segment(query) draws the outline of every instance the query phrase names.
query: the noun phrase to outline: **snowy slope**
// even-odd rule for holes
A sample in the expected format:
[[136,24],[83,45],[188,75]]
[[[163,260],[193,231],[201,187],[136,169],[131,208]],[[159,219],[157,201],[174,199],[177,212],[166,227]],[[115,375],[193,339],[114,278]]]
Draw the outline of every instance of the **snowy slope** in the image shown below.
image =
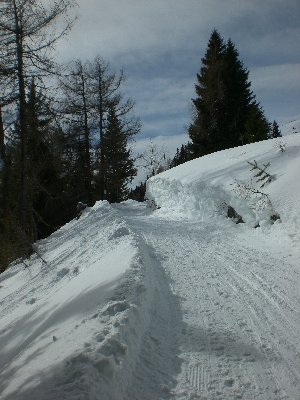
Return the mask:
[[[124,366],[135,358],[134,349],[138,348],[139,338],[143,331],[135,331],[136,324],[143,326],[147,298],[144,288],[146,280],[137,244],[137,239],[107,202],[99,202],[91,209],[87,209],[78,221],[74,220],[52,235],[49,239],[39,242],[38,247],[39,253],[46,262],[34,254],[25,264],[15,265],[0,277],[0,299],[1,303],[0,332],[1,365],[0,386],[1,399],[31,399],[94,398],[99,391],[104,395],[108,391],[110,398],[114,398],[114,391],[121,392],[128,379],[126,369],[118,373],[120,362]],[[113,373],[114,377],[107,390],[107,380]],[[129,344],[134,340],[134,347]]]
[[283,136],[285,136],[291,134],[300,133],[300,120],[298,119],[294,120],[293,120],[280,126],[280,130]]
[[[295,239],[295,245],[300,246],[299,226],[300,222],[300,180],[298,176],[300,168],[300,135],[296,134],[282,138],[274,139],[226,150],[202,157],[155,176],[147,182],[147,198],[154,201],[162,209],[162,213],[172,216],[177,215],[205,220],[225,215],[227,210],[227,205],[232,206],[249,226],[270,226],[274,222],[269,218],[276,213],[281,217],[272,227],[275,234],[287,236]],[[272,177],[271,183],[261,186],[265,181],[256,181],[261,177],[255,177],[259,170],[251,171],[254,160],[261,169],[270,162],[270,166],[266,170]],[[285,146],[283,153],[280,146]],[[255,193],[257,191],[265,194]]]
[[[228,150],[197,159],[151,178],[147,185],[147,197],[160,208],[153,211],[146,204],[130,201],[113,205],[103,201],[86,210],[79,220],[74,220],[37,245],[39,253],[46,262],[36,255],[12,267],[0,276],[0,398],[4,400],[20,399],[43,400],[65,399],[114,400],[192,400],[196,399],[219,400],[243,399],[248,400],[300,400],[300,243],[299,222],[300,208],[300,135],[290,135],[280,139],[275,139]],[[267,169],[273,179],[261,189],[248,162],[255,160],[259,166],[270,163]],[[234,207],[245,223],[240,225],[227,217],[228,206]],[[280,149],[279,143],[287,145],[284,153]],[[275,222],[272,218],[275,214],[281,217]]]

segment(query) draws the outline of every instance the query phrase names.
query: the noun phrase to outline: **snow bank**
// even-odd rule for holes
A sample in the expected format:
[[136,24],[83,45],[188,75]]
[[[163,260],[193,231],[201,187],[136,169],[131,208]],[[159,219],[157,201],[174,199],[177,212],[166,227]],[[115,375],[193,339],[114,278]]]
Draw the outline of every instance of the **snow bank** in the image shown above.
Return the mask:
[[[229,205],[234,208],[247,224],[253,227],[275,226],[282,231],[283,227],[286,233],[299,243],[300,205],[300,181],[298,177],[300,166],[300,135],[297,134],[238,147],[214,153],[191,161],[148,179],[146,197],[160,208],[159,212],[167,217],[187,218],[187,216],[201,220],[213,219],[226,215]],[[252,166],[248,163],[254,163],[254,159],[263,170],[266,164],[271,163],[266,170],[271,176],[271,182],[266,184],[262,189],[261,185],[266,181],[256,182],[261,177],[254,177],[260,171],[256,169],[251,171]],[[281,220],[274,222],[279,215]]]
[[136,362],[144,326],[147,326],[147,310],[149,299],[153,295],[149,278],[146,273],[142,254],[139,249],[139,240],[116,211],[106,202],[99,202],[92,208],[86,209],[80,219],[72,221],[56,232],[49,238],[38,243],[38,250],[45,262],[35,254],[28,260],[13,267],[0,276],[0,302],[1,306],[0,325],[0,356],[1,362],[0,385],[1,399],[80,399],[119,399],[127,386]]

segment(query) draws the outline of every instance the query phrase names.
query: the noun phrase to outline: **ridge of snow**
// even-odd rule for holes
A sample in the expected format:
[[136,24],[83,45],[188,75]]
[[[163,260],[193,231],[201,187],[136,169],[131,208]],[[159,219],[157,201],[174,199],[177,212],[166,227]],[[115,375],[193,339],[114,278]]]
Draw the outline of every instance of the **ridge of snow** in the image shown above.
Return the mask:
[[[300,222],[300,182],[298,178],[298,172],[300,168],[300,135],[296,134],[280,138],[272,139],[222,151],[210,154],[183,164],[150,178],[147,183],[146,196],[149,201],[154,203],[160,208],[159,213],[167,218],[189,218],[202,220],[215,219],[226,215],[228,205],[232,206],[249,226],[254,227],[259,224],[261,228],[271,227],[275,235],[284,236],[287,240],[292,238],[297,246],[300,242],[299,226]],[[262,188],[255,175],[248,163],[255,160],[261,166],[271,163],[267,170],[272,176],[272,182]],[[255,190],[265,193],[269,197],[253,193],[249,196],[237,188],[238,184],[249,187]],[[273,214],[278,214],[281,219],[273,224],[271,218]],[[282,152],[279,145],[286,145],[286,150]]]
[[[143,204],[132,201],[111,205],[105,201],[85,210],[79,219],[71,221],[48,238],[37,243],[37,250],[45,261],[35,254],[28,260],[17,263],[0,276],[0,400],[79,400],[141,400],[166,399],[191,400],[202,397],[211,400],[251,399],[268,400],[296,399],[300,386],[299,354],[300,314],[299,280],[300,240],[299,224],[300,220],[300,134],[283,137],[219,152],[191,161],[153,177],[147,183],[147,197],[160,208],[153,212]],[[262,189],[248,163],[255,160],[259,166],[270,163],[268,170],[273,180]],[[229,204],[241,215],[245,223],[237,225],[226,216]],[[245,185],[265,193],[261,195],[246,192]],[[271,215],[280,214],[280,220],[272,221]],[[279,149],[286,144],[285,152]]]
[[60,398],[77,399],[79,395],[88,398],[96,398],[99,392],[107,399],[117,399],[119,393],[123,392],[135,366],[143,333],[143,327],[147,327],[149,316],[148,307],[154,297],[152,280],[144,265],[147,261],[146,250],[142,252],[139,248],[145,246],[128,227],[117,211],[106,202],[99,202],[92,208],[86,209],[78,221],[74,220],[67,224],[48,238],[38,243],[38,250],[47,263],[46,265],[35,253],[25,264],[16,264],[0,276],[0,302],[2,311],[0,317],[0,338],[1,360],[0,387],[1,399],[37,399],[52,400]]

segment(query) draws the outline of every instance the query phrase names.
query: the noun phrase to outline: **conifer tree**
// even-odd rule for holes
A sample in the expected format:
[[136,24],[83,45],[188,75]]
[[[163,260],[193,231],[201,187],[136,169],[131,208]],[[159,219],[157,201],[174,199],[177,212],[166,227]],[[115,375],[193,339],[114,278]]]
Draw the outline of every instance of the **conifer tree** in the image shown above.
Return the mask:
[[191,143],[187,143],[189,144],[183,144],[180,149],[180,151],[178,147],[176,153],[172,161],[171,160],[170,168],[172,168],[179,165],[191,160]]
[[108,113],[106,130],[103,136],[103,151],[104,159],[103,161],[104,189],[107,200],[111,202],[119,202],[127,198],[129,193],[127,186],[132,179],[136,172],[130,150],[128,147],[126,131],[125,133],[121,121],[117,115],[114,107],[111,106]]
[[5,203],[5,189],[6,191],[5,184],[5,180],[4,175],[5,177],[7,167],[6,166],[6,155],[4,130],[2,114],[2,108],[0,104],[0,209],[2,209],[6,208]]
[[26,111],[26,94],[28,87],[28,76],[41,70],[43,74],[53,72],[54,64],[49,52],[57,41],[70,27],[71,23],[67,22],[60,32],[56,32],[54,28],[60,17],[65,17],[72,4],[71,0],[56,1],[47,7],[37,0],[5,0],[0,3],[0,75],[7,89],[3,97],[11,102],[16,101],[18,108],[18,127],[20,150],[20,179],[19,186],[18,217],[23,231],[29,242],[33,242],[32,208],[30,202],[30,196],[28,182],[28,168],[27,161],[28,151],[27,147],[28,139],[28,123]]
[[98,56],[92,61],[87,63],[87,68],[89,72],[91,91],[93,94],[91,101],[94,120],[93,125],[93,129],[99,133],[98,138],[96,168],[98,171],[96,182],[96,194],[97,198],[104,199],[104,170],[101,165],[104,165],[104,136],[107,123],[107,116],[111,107],[114,107],[116,115],[119,117],[122,124],[122,129],[124,133],[129,138],[133,136],[139,132],[141,127],[140,122],[132,113],[134,102],[130,99],[125,99],[120,90],[126,79],[122,70],[118,73],[113,72],[109,63]]
[[205,56],[202,60],[202,66],[197,77],[196,91],[197,97],[193,100],[194,108],[194,117],[188,133],[192,141],[192,147],[194,158],[216,151],[252,142],[266,139],[268,134],[269,126],[262,109],[251,91],[251,83],[248,79],[249,73],[239,58],[239,54],[231,40],[225,45],[219,33],[214,29],[210,38]]
[[274,120],[271,126],[271,128],[270,137],[273,138],[282,137],[282,135],[278,125],[276,121]]
[[193,123],[189,126],[189,135],[192,141],[192,146],[195,156],[203,155],[216,150],[216,147],[223,133],[222,127],[224,122],[224,84],[223,80],[224,56],[225,46],[223,40],[218,32],[214,30],[210,38],[205,56],[202,60],[202,66],[199,74],[197,74],[197,82],[195,86],[197,97],[193,101],[195,112]]
[[251,84],[248,78],[249,72],[243,65],[239,58],[239,54],[232,41],[229,38],[224,54],[224,64],[223,77],[225,90],[224,94],[225,114],[222,139],[220,143],[221,150],[239,145],[243,145],[245,142],[245,125],[252,101],[254,100],[254,96],[251,90]]
[[259,141],[268,139],[270,129],[270,125],[264,114],[263,110],[260,105],[260,104],[254,101],[249,105],[249,110],[247,114],[247,118],[245,122],[244,137],[244,143],[251,143]]
[[[130,198],[134,200],[139,202],[143,202],[145,200],[146,186],[146,181],[142,182],[140,182],[140,184],[135,187],[136,188],[130,190]],[[148,180],[148,177],[147,178]]]
[[63,185],[60,176],[62,168],[62,163],[59,158],[59,154],[54,147],[56,139],[57,132],[53,124],[54,114],[50,106],[49,100],[40,92],[37,92],[34,78],[31,83],[27,104],[28,128],[28,171],[29,187],[33,214],[35,233],[35,239],[44,237],[53,232],[56,227],[56,222],[54,216],[57,207],[56,205],[61,193]]

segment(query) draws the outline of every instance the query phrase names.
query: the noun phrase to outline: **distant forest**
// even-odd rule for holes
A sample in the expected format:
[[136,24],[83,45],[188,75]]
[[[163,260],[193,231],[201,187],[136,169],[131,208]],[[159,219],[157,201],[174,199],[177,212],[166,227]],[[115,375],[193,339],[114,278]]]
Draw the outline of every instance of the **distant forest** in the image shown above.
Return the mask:
[[[55,60],[55,43],[69,32],[74,22],[69,16],[73,4],[72,0],[62,0],[46,9],[38,0],[7,0],[0,3],[0,271],[4,271],[12,260],[31,255],[34,241],[46,237],[77,215],[77,202],[91,206],[98,200],[106,199],[111,202],[119,202],[130,197],[143,201],[145,183],[129,192],[128,185],[136,174],[135,162],[129,146],[130,140],[141,130],[141,123],[134,113],[134,102],[123,95],[122,88],[125,78],[123,71],[115,73],[108,62],[98,56],[91,60],[74,60],[65,65],[59,65]],[[276,122],[271,126],[265,117],[262,109],[251,90],[248,74],[232,41],[224,42],[216,30],[212,33],[197,79],[193,118],[188,130],[190,142],[181,147],[170,162],[151,168],[149,176],[168,168],[215,151],[280,135]]]

